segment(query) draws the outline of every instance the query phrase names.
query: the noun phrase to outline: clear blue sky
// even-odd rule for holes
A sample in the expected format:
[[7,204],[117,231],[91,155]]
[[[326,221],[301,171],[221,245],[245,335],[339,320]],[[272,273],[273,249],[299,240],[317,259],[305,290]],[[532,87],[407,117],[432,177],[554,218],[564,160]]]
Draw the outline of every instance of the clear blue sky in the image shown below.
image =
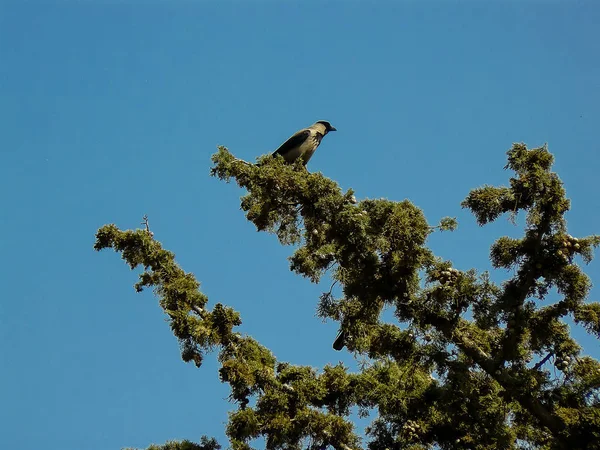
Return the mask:
[[[547,142],[573,204],[568,216],[571,234],[578,236],[600,232],[600,197],[598,193],[600,101],[600,8],[596,2],[501,2],[249,1],[98,2],[67,1],[0,2],[0,186],[3,194],[0,221],[0,281],[0,440],[4,449],[103,450],[211,435],[222,438],[227,409],[227,386],[219,384],[213,354],[200,370],[181,362],[178,347],[151,292],[134,294],[135,277],[114,253],[92,251],[95,230],[107,222],[134,229],[146,213],[157,238],[176,254],[183,269],[195,272],[211,301],[231,305],[243,313],[242,331],[256,337],[282,360],[317,366],[350,358],[330,349],[337,327],[314,318],[317,296],[330,286],[315,286],[289,272],[286,258],[292,251],[279,245],[274,236],[257,233],[239,209],[239,190],[209,177],[210,157],[220,143],[245,160],[273,150],[294,131],[319,119],[329,120],[339,131],[328,136],[308,166],[356,190],[358,197],[408,198],[421,207],[432,224],[444,216],[457,216],[461,226],[455,233],[436,235],[430,241],[435,251],[461,268],[488,269],[488,246],[496,236],[521,232],[505,220],[481,230],[459,204],[472,187],[506,182],[505,153],[514,141],[537,147]],[[592,339],[577,330],[590,353],[599,356]],[[600,262],[587,267],[593,280],[600,280]]]

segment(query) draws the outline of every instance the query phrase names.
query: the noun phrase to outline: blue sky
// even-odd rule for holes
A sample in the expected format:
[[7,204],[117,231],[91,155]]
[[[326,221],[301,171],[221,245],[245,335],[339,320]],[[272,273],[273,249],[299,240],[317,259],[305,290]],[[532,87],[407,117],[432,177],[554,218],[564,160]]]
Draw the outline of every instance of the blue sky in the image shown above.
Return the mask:
[[[316,366],[351,359],[331,349],[336,324],[324,324],[314,317],[318,295],[330,286],[315,286],[289,272],[287,258],[292,249],[280,247],[274,236],[257,233],[239,209],[239,190],[209,177],[210,157],[220,143],[247,161],[273,150],[294,131],[319,119],[329,120],[339,131],[328,136],[308,166],[355,190],[358,198],[412,199],[434,224],[443,216],[456,216],[461,224],[457,232],[432,236],[432,249],[462,269],[488,269],[488,247],[499,234],[518,235],[520,231],[504,219],[483,229],[458,205],[472,187],[506,182],[505,153],[514,141],[537,147],[547,142],[573,204],[568,217],[571,234],[579,236],[600,232],[600,199],[597,194],[600,85],[600,7],[593,2],[386,2],[382,1],[94,2],[61,1],[0,2],[0,186],[3,192],[0,219],[0,274],[3,290],[0,300],[0,435],[5,448],[62,450],[122,448],[210,434],[222,439],[227,409],[227,386],[219,384],[213,355],[200,370],[181,362],[178,347],[151,292],[134,294],[135,277],[114,253],[92,251],[95,230],[107,222],[134,229],[146,213],[157,239],[176,254],[181,266],[196,274],[211,302],[230,304],[242,313],[242,331],[256,337],[282,360]],[[577,329],[587,351],[599,358],[596,342]],[[600,279],[598,262],[587,267],[592,280]]]

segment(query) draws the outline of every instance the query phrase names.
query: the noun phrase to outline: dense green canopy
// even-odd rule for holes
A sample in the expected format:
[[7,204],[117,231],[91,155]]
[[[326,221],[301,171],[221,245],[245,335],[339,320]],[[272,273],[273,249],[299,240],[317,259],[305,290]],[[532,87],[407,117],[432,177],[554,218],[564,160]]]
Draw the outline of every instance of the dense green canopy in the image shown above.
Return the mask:
[[[482,226],[504,215],[526,214],[526,227],[520,240],[502,236],[492,245],[490,257],[495,268],[512,268],[514,276],[499,286],[484,272],[458,270],[427,248],[429,233],[454,229],[457,223],[448,217],[435,226],[428,224],[422,211],[409,201],[394,202],[385,199],[357,201],[352,191],[343,192],[335,182],[318,173],[310,173],[300,164],[286,165],[282,158],[263,157],[258,166],[237,159],[223,147],[213,157],[212,175],[227,182],[233,180],[248,192],[241,199],[241,208],[258,230],[274,233],[283,245],[294,245],[291,270],[317,283],[327,272],[340,287],[338,297],[330,290],[319,298],[318,315],[340,323],[340,343],[364,363],[356,373],[341,365],[316,369],[277,360],[270,351],[251,337],[236,331],[242,322],[238,311],[216,302],[211,308],[194,275],[184,272],[148,229],[123,231],[111,224],[97,231],[95,250],[114,248],[131,267],[145,268],[135,288],[153,287],[170,322],[171,329],[180,342],[182,358],[200,366],[207,351],[218,350],[221,381],[229,384],[237,409],[231,413],[226,431],[233,449],[249,449],[251,439],[264,437],[267,449],[336,449],[473,448],[600,448],[600,363],[582,355],[564,320],[569,317],[600,339],[600,304],[586,301],[591,283],[577,262],[590,262],[593,248],[600,243],[600,236],[574,238],[568,234],[564,216],[570,205],[559,177],[551,171],[553,156],[544,148],[529,149],[517,143],[508,152],[507,168],[515,173],[506,187],[485,186],[471,191],[461,206],[470,209]],[[362,414],[377,413],[363,440],[350,419],[350,408],[356,406]],[[216,449],[216,442],[206,439],[199,444],[171,442],[151,449]],[[381,314],[384,307],[392,308],[398,323],[383,322]],[[551,303],[545,296],[555,287],[561,299]]]

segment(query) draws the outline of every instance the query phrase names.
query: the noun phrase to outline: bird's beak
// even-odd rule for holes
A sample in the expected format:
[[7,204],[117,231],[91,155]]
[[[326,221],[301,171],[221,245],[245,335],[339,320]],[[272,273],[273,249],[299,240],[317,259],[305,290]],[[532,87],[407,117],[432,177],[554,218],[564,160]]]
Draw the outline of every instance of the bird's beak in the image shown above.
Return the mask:
[[337,129],[333,127],[330,127],[329,131],[337,131]]

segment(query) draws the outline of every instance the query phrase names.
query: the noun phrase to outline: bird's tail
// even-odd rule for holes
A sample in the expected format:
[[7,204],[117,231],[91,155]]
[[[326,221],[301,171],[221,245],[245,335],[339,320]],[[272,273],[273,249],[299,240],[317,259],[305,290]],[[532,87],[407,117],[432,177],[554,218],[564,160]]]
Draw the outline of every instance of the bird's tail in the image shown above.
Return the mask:
[[345,331],[341,330],[340,330],[332,346],[336,351],[341,351],[345,345],[346,333]]

